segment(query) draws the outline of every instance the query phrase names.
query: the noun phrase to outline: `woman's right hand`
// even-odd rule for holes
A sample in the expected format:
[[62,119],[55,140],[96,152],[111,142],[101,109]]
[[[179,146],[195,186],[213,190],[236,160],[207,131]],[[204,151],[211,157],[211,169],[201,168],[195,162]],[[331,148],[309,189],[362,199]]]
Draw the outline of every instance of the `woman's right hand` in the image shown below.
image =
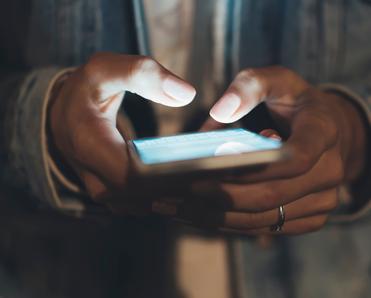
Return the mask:
[[125,139],[117,128],[117,114],[125,92],[129,91],[157,103],[172,107],[180,107],[189,104],[193,99],[196,93],[195,89],[189,84],[177,77],[151,58],[140,56],[133,56],[108,53],[98,53],[91,57],[88,62],[75,70],[68,78],[61,82],[49,104],[49,137],[62,161],[67,163],[72,167],[83,183],[88,193],[94,201],[104,203],[115,212],[125,212],[136,204],[126,192],[129,168],[129,157]]

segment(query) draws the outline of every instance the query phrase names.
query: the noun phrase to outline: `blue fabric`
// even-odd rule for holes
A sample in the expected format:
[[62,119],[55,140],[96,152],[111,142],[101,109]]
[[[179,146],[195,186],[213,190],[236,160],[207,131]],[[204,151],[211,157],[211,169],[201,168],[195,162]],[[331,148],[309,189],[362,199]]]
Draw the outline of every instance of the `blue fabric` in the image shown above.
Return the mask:
[[[1,203],[20,201],[18,210],[5,227],[0,240],[0,276],[10,277],[16,287],[27,292],[26,297],[99,297],[120,295],[127,297],[149,297],[148,290],[152,297],[175,297],[164,289],[174,282],[161,277],[174,276],[157,269],[167,267],[172,260],[162,244],[168,241],[168,227],[161,222],[110,221],[107,226],[97,228],[84,220],[80,222],[48,211],[46,217],[29,207],[26,193],[41,202],[50,202],[50,194],[41,162],[39,122],[42,101],[48,81],[59,68],[84,63],[92,53],[102,50],[130,53],[138,53],[137,35],[130,5],[131,1],[79,0],[64,1],[52,0],[24,1],[4,1],[0,6],[0,143],[1,161],[0,170],[2,182],[8,186],[10,180],[23,194],[18,196],[15,189],[2,196]],[[239,41],[227,45],[228,53],[238,53],[237,57],[225,55],[227,75],[226,86],[239,69],[277,64],[289,67],[314,84],[330,82],[346,86],[361,95],[371,108],[371,6],[368,1],[344,0],[240,0],[241,23],[230,22],[237,0],[233,0],[227,10],[230,37],[225,40],[229,43],[239,37]],[[335,297],[339,298],[370,297],[370,257],[369,222],[350,226],[333,226],[315,234],[293,238],[283,238],[274,242],[272,248],[263,250],[253,240],[243,243],[243,287],[248,297]],[[190,65],[197,78],[210,69],[213,41],[211,30],[214,1],[197,1],[195,24],[201,25],[194,29],[196,63]],[[139,107],[133,109],[133,120],[140,122]],[[26,283],[36,274],[39,278],[31,284]],[[144,281],[151,282],[149,287],[144,286]],[[71,259],[80,265],[71,265]],[[59,275],[53,276],[56,267]],[[79,285],[78,279],[85,280]],[[154,271],[149,275],[148,268]]]
[[[85,62],[95,52],[108,50],[130,54],[138,53],[138,48],[133,10],[131,2],[113,1],[109,3],[100,0],[88,1],[69,1],[65,2],[49,0],[51,1],[30,1],[28,9],[32,13],[14,23],[14,19],[23,14],[22,5],[24,1],[14,1],[10,4],[5,4],[0,13],[1,19],[0,24],[2,29],[0,35],[3,47],[0,51],[0,83],[1,108],[0,131],[0,148],[1,160],[0,181],[7,185],[15,185],[43,201],[48,203],[52,202],[51,193],[43,168],[41,152],[41,129],[40,116],[45,94],[50,81],[56,73],[65,67],[75,66]],[[147,116],[152,117],[147,104],[132,98],[127,104],[128,114],[136,115],[141,108]],[[145,134],[139,120],[134,122],[134,126],[138,129],[140,134]],[[12,35],[7,32],[26,32]],[[23,39],[20,45],[18,39]],[[145,130],[151,131],[149,127]]]
[[[365,125],[370,124],[368,115],[371,110],[371,5],[361,1],[324,1],[310,0],[288,1],[243,1],[239,56],[239,69],[279,64],[293,69],[313,84],[330,82],[345,86],[362,97],[365,103],[362,109],[365,116]],[[242,264],[244,275],[242,279],[242,287],[247,297],[298,297],[302,298],[327,297],[371,297],[370,260],[371,242],[368,236],[371,230],[370,223],[366,218],[365,222],[351,225],[330,226],[316,233],[297,237],[275,239],[270,248],[263,249],[256,242],[242,240]],[[362,192],[366,194],[371,184],[369,175],[363,185]],[[358,189],[357,196],[362,191]]]
[[[93,52],[104,50],[136,54],[138,50],[133,10],[131,1],[80,0],[66,1],[52,0],[34,1],[2,1],[0,8],[0,207],[0,296],[13,297],[93,297],[177,297],[173,272],[172,229],[164,219],[150,217],[145,219],[119,218],[94,213],[79,219],[51,210],[52,200],[51,190],[47,182],[41,149],[41,114],[45,93],[51,79],[60,69],[84,63]],[[130,104],[128,114],[146,111],[144,117],[151,118],[148,105],[134,98]],[[60,196],[72,196],[61,190]],[[147,133],[153,128],[147,126]]]

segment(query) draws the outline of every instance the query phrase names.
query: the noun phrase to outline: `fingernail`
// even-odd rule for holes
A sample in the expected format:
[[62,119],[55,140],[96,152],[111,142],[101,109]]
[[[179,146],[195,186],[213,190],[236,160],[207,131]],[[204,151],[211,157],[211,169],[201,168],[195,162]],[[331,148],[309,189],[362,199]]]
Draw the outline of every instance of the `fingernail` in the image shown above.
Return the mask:
[[241,101],[240,97],[236,95],[231,93],[224,96],[216,103],[210,111],[210,114],[215,120],[219,122],[226,123],[230,122],[231,117],[238,109],[240,107]]
[[279,135],[275,134],[273,134],[269,137],[273,139],[280,140],[281,142],[282,139]]
[[192,101],[196,94],[196,90],[190,85],[181,80],[174,77],[168,76],[163,82],[162,87],[164,92],[169,96],[180,102],[185,103],[189,103]]

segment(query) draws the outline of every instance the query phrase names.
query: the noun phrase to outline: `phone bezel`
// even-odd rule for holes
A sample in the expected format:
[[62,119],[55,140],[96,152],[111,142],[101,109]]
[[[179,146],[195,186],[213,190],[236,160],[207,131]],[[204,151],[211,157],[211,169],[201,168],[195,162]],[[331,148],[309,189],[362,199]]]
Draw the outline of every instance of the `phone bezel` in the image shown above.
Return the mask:
[[204,172],[226,170],[259,166],[276,162],[288,160],[291,155],[289,150],[284,144],[281,148],[265,150],[265,149],[257,151],[238,154],[234,155],[212,156],[213,157],[200,158],[178,161],[160,163],[156,164],[144,164],[141,160],[133,140],[129,140],[128,145],[129,153],[131,157],[134,168],[137,173],[142,176],[151,176],[175,174],[185,174],[195,172]]

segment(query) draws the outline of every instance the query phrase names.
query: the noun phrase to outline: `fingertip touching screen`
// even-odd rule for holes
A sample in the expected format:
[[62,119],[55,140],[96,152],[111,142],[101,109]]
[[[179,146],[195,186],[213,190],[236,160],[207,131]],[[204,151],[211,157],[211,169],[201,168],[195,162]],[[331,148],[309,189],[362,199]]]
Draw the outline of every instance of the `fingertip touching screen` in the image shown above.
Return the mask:
[[141,161],[145,164],[150,165],[171,162],[212,157],[216,156],[233,155],[257,151],[277,149],[281,147],[282,143],[278,140],[270,139],[240,128],[228,129],[215,131],[184,134],[169,136],[134,140],[133,143],[139,156]]

